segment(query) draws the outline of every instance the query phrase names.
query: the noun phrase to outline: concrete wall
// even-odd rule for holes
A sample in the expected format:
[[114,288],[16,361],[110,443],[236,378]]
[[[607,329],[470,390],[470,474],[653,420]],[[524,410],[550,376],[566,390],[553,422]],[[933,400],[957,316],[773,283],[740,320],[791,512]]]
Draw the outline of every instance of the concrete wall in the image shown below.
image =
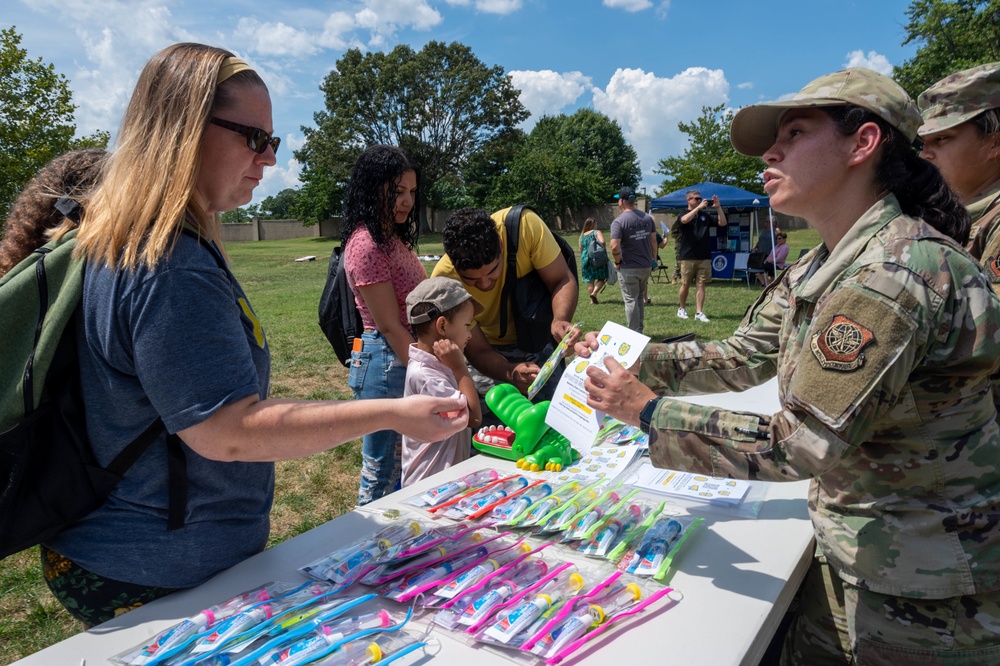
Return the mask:
[[320,231],[318,224],[306,227],[299,220],[259,220],[260,235],[259,240],[285,240],[294,238],[311,237],[319,237]]
[[[278,240],[307,237],[318,237],[339,238],[341,218],[335,217],[309,227],[304,226],[297,220],[255,220],[245,224],[223,224],[223,241],[228,242],[239,242],[263,240]],[[564,215],[546,221],[552,228],[567,232],[578,232],[588,217],[594,217],[597,223],[597,229],[610,230],[610,224],[621,212],[616,202],[599,206],[584,207],[577,211],[569,211]],[[428,220],[432,231],[439,234],[452,210],[428,210]],[[799,229],[807,227],[804,220],[774,213],[775,220],[778,227],[788,229]],[[676,214],[656,212],[652,216],[658,222],[665,222],[669,227],[676,219]],[[640,196],[636,206],[643,211],[648,209],[649,199]],[[760,216],[766,216],[766,209],[761,209]]]
[[222,236],[224,242],[243,242],[265,240],[283,240],[295,238],[320,237],[331,237],[338,238],[340,233],[340,217],[326,220],[317,225],[305,226],[297,220],[260,220],[256,217],[249,223],[222,225]]
[[259,229],[256,219],[248,223],[234,224],[222,224],[222,238],[225,243],[234,242],[241,242],[256,241],[260,240]]

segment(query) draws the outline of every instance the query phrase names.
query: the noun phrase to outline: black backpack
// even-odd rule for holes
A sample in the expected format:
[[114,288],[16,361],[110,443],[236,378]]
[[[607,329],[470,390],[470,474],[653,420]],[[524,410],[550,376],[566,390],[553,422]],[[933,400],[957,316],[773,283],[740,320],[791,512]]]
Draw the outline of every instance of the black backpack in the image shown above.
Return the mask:
[[[505,336],[507,329],[507,303],[513,298],[513,310],[517,339],[517,348],[532,353],[540,351],[553,341],[551,333],[551,323],[554,317],[551,304],[552,294],[535,270],[519,278],[516,269],[520,221],[525,210],[534,210],[528,206],[518,205],[511,208],[505,218],[507,242],[507,272],[501,294],[500,315],[500,337]],[[575,281],[579,284],[579,277],[574,250],[563,237],[548,230],[555,239]]]
[[[158,418],[137,438],[123,449],[107,467],[101,467],[96,460],[87,434],[76,340],[76,321],[83,290],[83,262],[72,257],[76,230],[37,249],[0,279],[0,307],[6,314],[0,326],[0,335],[5,341],[5,361],[0,388],[0,558],[45,542],[102,505],[127,471],[165,428]],[[180,438],[168,434],[167,449],[169,484],[168,530],[183,527],[187,490],[186,461]],[[213,256],[224,267],[224,260],[213,251]]]
[[319,325],[343,366],[349,366],[354,339],[361,336],[363,329],[360,313],[357,308],[353,293],[348,282],[342,257],[342,246],[336,246],[330,256],[327,279],[318,306]]

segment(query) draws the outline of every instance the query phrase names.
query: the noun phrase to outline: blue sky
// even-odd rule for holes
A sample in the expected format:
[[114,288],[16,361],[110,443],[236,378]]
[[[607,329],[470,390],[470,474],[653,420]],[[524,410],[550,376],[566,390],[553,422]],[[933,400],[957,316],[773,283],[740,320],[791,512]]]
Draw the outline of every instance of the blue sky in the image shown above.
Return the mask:
[[15,26],[30,57],[44,59],[69,79],[76,103],[78,131],[84,135],[101,128],[114,134],[140,68],[157,50],[177,41],[199,41],[228,48],[253,63],[272,91],[275,133],[283,138],[277,166],[267,171],[254,201],[298,185],[299,166],[291,152],[303,144],[302,125],[312,126],[313,113],[322,109],[321,81],[347,49],[390,50],[401,42],[418,49],[431,40],[465,43],[486,65],[501,65],[511,76],[532,116],[524,125],[529,130],[539,117],[592,107],[617,121],[640,157],[643,184],[652,192],[661,180],[653,171],[659,158],[682,153],[687,143],[676,124],[696,118],[702,106],[723,103],[732,108],[789,95],[813,78],[851,64],[886,72],[914,55],[915,45],[901,46],[909,0],[537,0],[246,0],[239,2],[193,2],[189,0],[5,0],[0,27]]

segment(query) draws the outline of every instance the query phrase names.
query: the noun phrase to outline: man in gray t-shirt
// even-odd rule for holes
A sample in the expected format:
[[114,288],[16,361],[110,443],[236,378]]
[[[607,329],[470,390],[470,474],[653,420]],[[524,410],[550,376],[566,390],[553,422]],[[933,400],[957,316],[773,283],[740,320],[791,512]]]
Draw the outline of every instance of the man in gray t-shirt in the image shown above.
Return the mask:
[[627,324],[629,328],[641,333],[643,329],[644,319],[644,296],[651,271],[651,267],[656,255],[657,245],[654,221],[651,216],[635,208],[635,193],[632,187],[621,187],[618,197],[619,208],[623,211],[611,224],[611,240],[610,247],[615,266],[619,273],[619,282],[624,300]]

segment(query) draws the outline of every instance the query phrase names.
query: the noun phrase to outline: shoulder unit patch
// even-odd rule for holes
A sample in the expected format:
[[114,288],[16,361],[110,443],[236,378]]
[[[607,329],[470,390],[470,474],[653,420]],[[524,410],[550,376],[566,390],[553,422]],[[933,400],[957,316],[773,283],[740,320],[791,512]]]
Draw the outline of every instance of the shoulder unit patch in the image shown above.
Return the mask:
[[847,372],[855,370],[864,364],[865,358],[863,351],[866,346],[876,341],[874,332],[849,318],[839,314],[834,316],[827,328],[813,335],[810,346],[822,368]]

